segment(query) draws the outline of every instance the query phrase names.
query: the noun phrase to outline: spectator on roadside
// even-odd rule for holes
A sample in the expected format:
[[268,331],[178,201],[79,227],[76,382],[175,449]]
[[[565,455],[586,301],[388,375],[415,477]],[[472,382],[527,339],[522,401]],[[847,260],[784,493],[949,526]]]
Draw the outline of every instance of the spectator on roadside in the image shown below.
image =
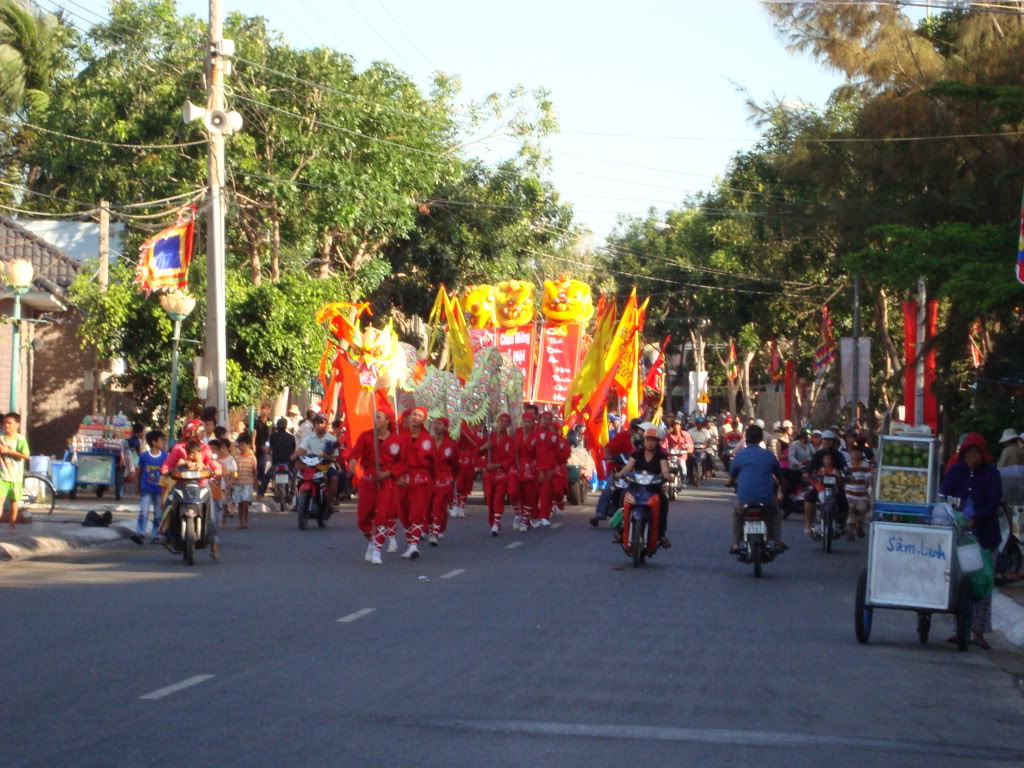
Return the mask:
[[849,513],[847,525],[847,539],[852,542],[856,538],[865,536],[864,523],[870,513],[870,489],[872,484],[873,472],[871,464],[866,460],[862,446],[857,443],[853,443],[850,448],[851,459],[847,469],[848,475],[845,488],[849,506]]
[[259,497],[264,498],[270,477],[269,460],[269,438],[274,426],[270,416],[270,404],[264,401],[260,407],[259,415],[256,421],[254,433],[255,453],[257,460],[257,473],[259,484]]
[[212,435],[216,436],[216,430],[218,413],[215,407],[211,406],[203,409],[200,416],[205,432],[207,438]]
[[161,498],[163,489],[161,485],[161,469],[167,456],[164,446],[166,437],[162,431],[154,430],[146,434],[145,439],[147,447],[138,458],[138,476],[140,503],[136,531],[141,536],[145,536],[147,520],[152,513],[151,538],[152,543],[159,543],[159,528],[162,516]]
[[237,441],[239,454],[235,459],[237,467],[232,492],[232,499],[238,506],[239,528],[248,528],[248,515],[253,496],[258,486],[255,455],[252,448],[251,439],[246,440],[244,436]]
[[303,420],[299,422],[296,435],[298,443],[301,445],[306,438],[313,433],[314,429],[313,423],[316,412],[310,407],[306,412]]
[[299,425],[302,420],[301,412],[298,406],[294,404],[288,407],[287,418],[289,423],[289,427],[288,431],[295,435],[298,434]]
[[[985,571],[993,572],[996,551],[1001,541],[1000,523],[1002,498],[1002,481],[1000,473],[993,463],[985,438],[980,433],[968,433],[960,443],[956,462],[944,475],[941,491],[943,495],[960,499],[969,529],[982,549]],[[984,635],[992,631],[992,585],[991,580],[982,594],[973,593],[972,642],[985,650],[991,647]],[[948,641],[956,642],[955,636]]]
[[214,483],[212,490],[212,495],[214,499],[214,510],[216,522],[219,527],[231,514],[230,504],[234,477],[237,471],[237,463],[232,455],[230,440],[210,440],[210,446],[222,468],[222,474]]
[[132,425],[132,435],[127,441],[129,449],[134,453],[136,457],[139,457],[145,449],[144,443],[146,430],[142,424],[137,422]]
[[26,438],[20,434],[21,415],[13,411],[4,415],[3,426],[3,433],[0,437],[0,511],[4,501],[9,501],[10,514],[8,531],[12,534],[16,533],[16,524],[18,517],[25,471],[25,463],[30,457],[30,450]]
[[1015,430],[1010,427],[1004,430],[999,442],[1002,447],[1001,453],[997,464],[998,468],[1002,468],[1011,466],[1024,465],[1024,445],[1022,445],[1021,435],[1017,434]]

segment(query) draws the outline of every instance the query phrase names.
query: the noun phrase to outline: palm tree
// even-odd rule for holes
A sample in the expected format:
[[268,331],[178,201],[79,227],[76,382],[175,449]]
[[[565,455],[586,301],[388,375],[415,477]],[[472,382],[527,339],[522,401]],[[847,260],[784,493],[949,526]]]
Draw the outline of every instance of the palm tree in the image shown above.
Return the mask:
[[6,115],[45,109],[48,104],[55,65],[63,44],[64,37],[59,17],[40,11],[28,0],[0,0],[0,107]]

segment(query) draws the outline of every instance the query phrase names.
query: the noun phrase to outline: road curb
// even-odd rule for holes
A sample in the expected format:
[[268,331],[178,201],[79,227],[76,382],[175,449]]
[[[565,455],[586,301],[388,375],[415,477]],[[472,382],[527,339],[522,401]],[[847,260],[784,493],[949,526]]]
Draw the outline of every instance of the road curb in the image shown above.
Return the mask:
[[0,562],[40,558],[93,547],[112,542],[129,539],[134,535],[134,529],[116,524],[108,527],[94,528],[63,526],[72,529],[68,532],[57,531],[20,536],[9,541],[0,541]]
[[993,593],[992,600],[992,613],[993,629],[999,632],[1013,645],[1019,647],[1024,647],[1024,608],[1011,598],[996,589]]

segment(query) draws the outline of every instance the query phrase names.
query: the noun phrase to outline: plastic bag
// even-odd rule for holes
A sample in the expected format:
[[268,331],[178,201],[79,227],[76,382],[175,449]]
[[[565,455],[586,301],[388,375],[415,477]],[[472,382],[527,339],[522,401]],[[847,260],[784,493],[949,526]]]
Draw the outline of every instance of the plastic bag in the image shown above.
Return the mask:
[[975,600],[983,600],[991,596],[994,588],[994,569],[992,551],[982,547],[981,554],[984,565],[982,569],[973,572],[968,575],[970,581],[972,598]]
[[611,518],[609,521],[609,527],[613,529],[622,529],[623,525],[623,509],[619,508]]

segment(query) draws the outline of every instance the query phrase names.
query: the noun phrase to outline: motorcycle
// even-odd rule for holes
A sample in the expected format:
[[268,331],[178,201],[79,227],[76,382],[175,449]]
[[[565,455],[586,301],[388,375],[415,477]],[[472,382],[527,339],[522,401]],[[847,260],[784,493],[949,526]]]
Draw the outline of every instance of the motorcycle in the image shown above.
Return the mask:
[[819,496],[814,523],[812,527],[812,535],[816,540],[821,541],[825,553],[832,553],[832,541],[841,535],[839,516],[837,503],[838,481],[835,476],[822,475],[823,490],[819,492]]
[[783,487],[783,493],[780,508],[784,521],[795,513],[799,516],[803,513],[805,499],[809,486],[802,474],[798,472],[792,473],[786,470],[787,479]]
[[699,488],[704,475],[707,452],[706,445],[702,444],[695,447],[693,458],[693,469],[691,483],[695,488]]
[[669,468],[673,475],[673,479],[669,483],[667,491],[670,500],[675,500],[682,490],[685,483],[686,469],[686,451],[680,449],[674,448],[669,450],[669,458],[668,462]]
[[723,447],[721,458],[725,473],[728,474],[731,461],[735,454],[735,445],[726,442]]
[[298,458],[301,464],[296,507],[299,529],[305,531],[307,520],[315,519],[320,528],[324,528],[332,513],[327,502],[326,489],[329,469],[333,459],[325,456],[311,455],[303,455]]
[[737,556],[740,562],[752,564],[755,578],[761,578],[763,564],[773,561],[781,551],[769,536],[769,524],[766,506],[759,504],[749,504],[744,506],[742,517],[743,529],[743,536]]
[[644,473],[629,472],[623,479],[627,482],[627,489],[624,496],[623,521],[621,544],[626,554],[632,558],[634,568],[644,564],[646,557],[653,557],[657,550],[659,538],[658,533],[660,518],[660,510],[652,503],[652,499],[658,499],[658,490],[664,481],[661,476]]
[[275,464],[274,481],[274,500],[279,506],[281,512],[286,511],[289,504],[294,497],[294,477],[287,463]]
[[205,548],[208,544],[208,527],[212,504],[212,498],[209,488],[200,485],[200,481],[213,476],[207,469],[191,470],[182,466],[170,472],[170,477],[176,481],[175,487],[171,490],[168,501],[171,507],[170,516],[167,526],[167,544],[175,553],[182,552],[183,559],[189,566],[194,565],[195,550]]

